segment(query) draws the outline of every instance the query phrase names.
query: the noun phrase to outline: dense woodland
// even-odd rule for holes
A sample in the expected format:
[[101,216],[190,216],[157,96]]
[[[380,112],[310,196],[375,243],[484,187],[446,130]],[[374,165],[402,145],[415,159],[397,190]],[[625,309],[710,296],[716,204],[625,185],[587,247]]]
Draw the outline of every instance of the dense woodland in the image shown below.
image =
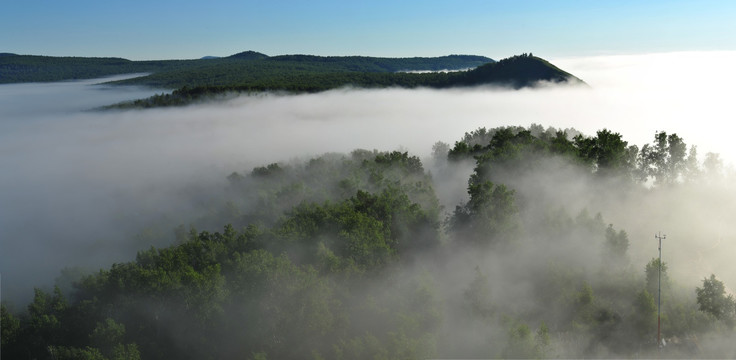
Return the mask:
[[[204,212],[199,220],[173,228],[171,246],[141,250],[135,259],[88,274],[63,273],[72,286],[37,291],[30,305],[2,304],[2,355],[9,359],[342,359],[652,357],[657,356],[657,281],[660,267],[654,251],[646,266],[635,265],[625,224],[610,224],[603,214],[572,206],[577,197],[634,197],[660,192],[694,191],[725,176],[717,155],[708,154],[703,162],[679,135],[657,132],[652,143],[640,147],[628,144],[620,134],[605,129],[592,136],[533,125],[529,128],[507,127],[471,131],[453,145],[437,142],[432,159],[423,160],[406,152],[357,150],[349,154],[327,154],[303,161],[271,164],[227,175],[227,201]],[[658,354],[664,357],[736,357],[732,346],[715,346],[718,339],[734,338],[736,304],[717,274],[707,277],[697,288],[684,288],[668,272],[667,262],[662,263],[663,337],[669,342]],[[436,190],[439,182],[460,174],[470,174],[459,181],[467,185],[467,196],[453,208],[442,208]]]
[[[531,54],[523,54],[485,64],[466,71],[442,71],[419,73],[396,71],[401,66],[387,63],[378,68],[369,58],[351,58],[350,69],[334,69],[335,60],[330,58],[302,57],[290,57],[271,63],[265,68],[258,64],[258,70],[244,67],[234,72],[229,68],[217,73],[208,68],[198,72],[184,70],[173,76],[169,73],[115,82],[119,84],[134,84],[142,82],[147,85],[160,86],[187,84],[168,94],[155,95],[149,98],[116,105],[112,108],[139,108],[186,105],[196,101],[217,99],[231,94],[272,92],[311,93],[346,87],[369,88],[385,88],[390,87],[413,88],[419,87],[440,89],[489,85],[514,88],[530,87],[542,82],[584,84],[580,79]],[[425,68],[430,65],[412,64],[418,68]],[[301,65],[292,65],[297,60]],[[404,67],[410,64],[401,62]]]
[[134,61],[118,58],[47,57],[7,54],[0,55],[0,83],[51,81],[92,78],[125,73],[151,73],[144,76],[112,82],[119,85],[139,85],[174,90],[172,92],[110,106],[110,108],[139,108],[186,105],[197,101],[217,99],[240,93],[284,92],[291,93],[311,93],[346,87],[373,88],[399,87],[406,88],[446,88],[491,85],[518,88],[532,86],[540,82],[560,82],[584,83],[574,76],[531,54],[517,55],[497,62],[489,58],[471,55],[453,55],[430,58],[382,58],[359,56],[329,57],[306,55],[285,55],[269,57],[251,50],[224,58],[188,60]]
[[473,68],[494,61],[488,57],[469,55],[453,55],[437,57],[388,58],[357,56],[328,57],[305,55],[290,55],[270,56],[252,51],[248,51],[222,58],[187,60],[157,60],[135,61],[119,58],[56,57],[47,56],[19,55],[6,53],[0,54],[0,83],[37,82],[95,78],[104,76],[135,73],[151,73],[150,75],[128,80],[120,83],[152,86],[167,89],[175,89],[187,86],[231,86],[268,78],[321,73],[332,73],[355,72],[365,73],[376,72],[393,72],[418,70],[435,71],[448,69],[452,70]]

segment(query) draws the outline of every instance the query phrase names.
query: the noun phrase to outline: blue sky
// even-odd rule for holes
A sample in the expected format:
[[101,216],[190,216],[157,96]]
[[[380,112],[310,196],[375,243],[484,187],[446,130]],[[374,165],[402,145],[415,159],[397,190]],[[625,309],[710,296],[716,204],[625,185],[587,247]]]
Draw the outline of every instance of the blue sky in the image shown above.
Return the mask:
[[196,58],[207,55],[224,56],[246,50],[255,50],[271,55],[301,53],[322,55],[433,56],[462,53],[501,58],[524,52],[531,52],[547,58],[591,55],[703,50],[736,50],[736,1],[628,1],[589,1],[569,0],[547,1],[339,1],[327,0],[293,1],[272,0],[174,1],[4,0],[0,10],[0,52],[47,55],[114,56],[137,60],[148,59]]

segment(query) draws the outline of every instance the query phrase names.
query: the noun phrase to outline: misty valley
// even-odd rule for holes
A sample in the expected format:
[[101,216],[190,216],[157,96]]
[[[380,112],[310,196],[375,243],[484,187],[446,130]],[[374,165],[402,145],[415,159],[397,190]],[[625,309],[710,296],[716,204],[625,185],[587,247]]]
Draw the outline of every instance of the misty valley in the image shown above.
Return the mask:
[[[258,93],[178,107],[92,110],[113,103],[165,97],[148,88],[94,85],[90,82],[0,85],[0,167],[10,170],[0,175],[0,264],[2,271],[2,355],[9,359],[368,359],[485,358],[733,358],[736,320],[735,277],[732,261],[736,206],[735,175],[728,158],[693,140],[677,124],[641,135],[637,115],[610,110],[611,116],[629,117],[634,125],[593,116],[593,108],[607,108],[595,89],[546,83],[523,90],[490,87],[436,90],[420,84],[406,88],[349,89],[326,86],[317,93]],[[23,93],[36,100],[14,108]],[[87,100],[70,105],[61,94]],[[60,88],[46,95],[40,89],[55,84]],[[232,91],[206,86],[192,91]],[[178,63],[172,71],[185,71],[189,65]],[[623,101],[626,111],[636,103]]]

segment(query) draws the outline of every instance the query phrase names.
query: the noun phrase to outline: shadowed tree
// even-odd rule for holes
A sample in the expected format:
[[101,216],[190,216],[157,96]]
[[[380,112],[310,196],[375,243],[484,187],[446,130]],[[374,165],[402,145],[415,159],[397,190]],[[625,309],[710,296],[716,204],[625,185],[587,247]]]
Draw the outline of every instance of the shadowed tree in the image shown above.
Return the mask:
[[733,326],[736,319],[736,302],[731,294],[726,294],[724,284],[715,277],[712,273],[710,277],[703,280],[703,286],[696,288],[697,301],[699,310],[711,315],[716,319],[726,322],[729,326]]
[[508,243],[514,240],[518,233],[520,225],[518,215],[518,211],[514,199],[514,191],[508,189],[503,185],[495,186],[489,181],[469,185],[468,190],[471,199],[463,206],[457,206],[450,220],[451,229],[458,235],[460,241],[472,243],[478,245],[489,245],[503,243]]

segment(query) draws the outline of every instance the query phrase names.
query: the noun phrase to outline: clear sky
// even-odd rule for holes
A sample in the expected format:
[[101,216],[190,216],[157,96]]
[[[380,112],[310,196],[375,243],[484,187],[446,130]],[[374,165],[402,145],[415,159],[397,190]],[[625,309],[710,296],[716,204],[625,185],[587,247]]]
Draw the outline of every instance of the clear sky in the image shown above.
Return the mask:
[[136,60],[149,59],[199,58],[206,55],[225,56],[245,50],[255,50],[269,55],[292,54],[394,56],[436,56],[450,54],[475,54],[501,58],[525,52],[549,58],[567,56],[699,50],[736,50],[736,0],[667,1],[629,0],[605,1],[580,0],[482,1],[383,1],[311,0],[307,1],[261,0],[152,0],[94,0],[3,0],[0,9],[0,52],[64,56],[115,56]]

